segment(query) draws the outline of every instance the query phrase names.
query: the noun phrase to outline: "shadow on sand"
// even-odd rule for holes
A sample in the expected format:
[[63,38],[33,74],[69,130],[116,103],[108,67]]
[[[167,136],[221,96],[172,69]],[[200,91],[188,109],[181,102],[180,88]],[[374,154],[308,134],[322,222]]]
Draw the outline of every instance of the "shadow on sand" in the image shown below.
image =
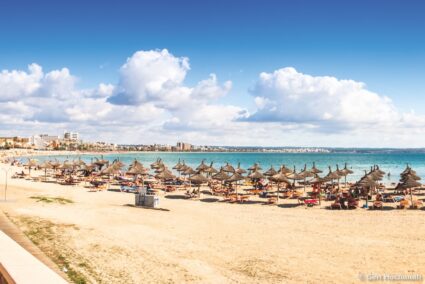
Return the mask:
[[136,208],[141,209],[147,209],[160,211],[164,211],[168,212],[171,210],[164,208],[157,208],[142,206],[137,206],[133,204],[125,204],[121,206]]

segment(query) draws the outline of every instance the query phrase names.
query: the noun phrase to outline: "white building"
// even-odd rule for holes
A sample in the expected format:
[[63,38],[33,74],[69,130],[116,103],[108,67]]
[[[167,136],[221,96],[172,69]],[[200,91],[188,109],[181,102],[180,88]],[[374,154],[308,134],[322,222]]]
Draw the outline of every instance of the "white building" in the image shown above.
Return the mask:
[[77,141],[79,140],[79,133],[75,132],[65,132],[64,135],[64,140]]
[[46,149],[52,142],[59,141],[59,136],[50,135],[46,134],[41,134],[39,135],[34,135],[29,138],[29,142],[31,146],[35,149],[42,150]]

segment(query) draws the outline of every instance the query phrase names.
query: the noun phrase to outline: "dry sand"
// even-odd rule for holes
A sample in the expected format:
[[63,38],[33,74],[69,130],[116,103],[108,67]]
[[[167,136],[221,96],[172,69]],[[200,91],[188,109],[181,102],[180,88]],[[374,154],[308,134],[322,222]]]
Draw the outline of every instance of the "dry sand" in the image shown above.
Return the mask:
[[[331,211],[321,207],[310,208],[295,206],[293,201],[283,200],[280,206],[269,206],[258,203],[248,204],[230,204],[216,201],[214,197],[204,195],[201,201],[185,200],[178,194],[170,194],[166,197],[161,196],[160,207],[166,210],[155,210],[132,207],[135,195],[121,192],[88,192],[87,188],[18,180],[9,180],[8,202],[0,204],[0,208],[42,248],[48,255],[75,274],[78,280],[85,278],[88,282],[117,283],[180,283],[184,282],[205,283],[359,283],[359,274],[425,274],[425,210],[403,210],[369,211],[361,209],[346,211]],[[74,203],[44,202],[29,198],[33,196],[64,197]],[[4,175],[1,171],[0,185],[4,185]],[[0,186],[0,198],[4,187]]]

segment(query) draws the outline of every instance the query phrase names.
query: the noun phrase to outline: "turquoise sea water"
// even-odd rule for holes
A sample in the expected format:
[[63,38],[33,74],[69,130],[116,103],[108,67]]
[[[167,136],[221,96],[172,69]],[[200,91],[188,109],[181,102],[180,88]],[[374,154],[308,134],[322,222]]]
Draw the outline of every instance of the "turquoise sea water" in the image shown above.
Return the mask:
[[[117,158],[128,165],[136,158],[140,161],[147,167],[158,158],[161,158],[166,165],[170,168],[176,164],[179,159],[195,169],[203,159],[208,165],[212,160],[214,163],[214,167],[218,169],[227,162],[231,163],[235,168],[239,161],[242,168],[247,168],[255,163],[259,163],[265,172],[272,164],[276,170],[282,163],[291,168],[295,165],[298,171],[306,164],[309,169],[315,161],[317,167],[325,172],[322,175],[326,174],[330,165],[334,171],[336,164],[339,164],[340,168],[344,167],[344,163],[348,162],[348,167],[354,171],[354,174],[348,176],[346,180],[357,180],[364,174],[364,170],[369,170],[372,165],[376,164],[387,173],[391,173],[390,177],[385,177],[383,181],[385,183],[395,182],[399,179],[399,175],[404,169],[407,163],[415,170],[420,177],[425,178],[425,153],[293,153],[205,153],[182,153],[160,152],[153,152],[145,153],[111,154],[103,155],[103,158],[112,161]],[[66,159],[71,160],[80,158],[88,163],[96,156],[86,155],[80,156],[50,156],[36,157],[40,161],[47,160],[56,158],[61,161]]]

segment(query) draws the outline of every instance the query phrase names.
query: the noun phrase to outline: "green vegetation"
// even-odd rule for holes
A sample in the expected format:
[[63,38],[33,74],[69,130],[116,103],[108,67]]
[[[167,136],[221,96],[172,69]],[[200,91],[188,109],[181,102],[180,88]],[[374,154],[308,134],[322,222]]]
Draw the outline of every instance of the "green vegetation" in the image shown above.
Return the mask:
[[70,203],[74,203],[72,200],[61,197],[55,197],[37,196],[32,196],[29,198],[34,199],[35,199],[38,201],[36,202],[53,203],[66,204]]

